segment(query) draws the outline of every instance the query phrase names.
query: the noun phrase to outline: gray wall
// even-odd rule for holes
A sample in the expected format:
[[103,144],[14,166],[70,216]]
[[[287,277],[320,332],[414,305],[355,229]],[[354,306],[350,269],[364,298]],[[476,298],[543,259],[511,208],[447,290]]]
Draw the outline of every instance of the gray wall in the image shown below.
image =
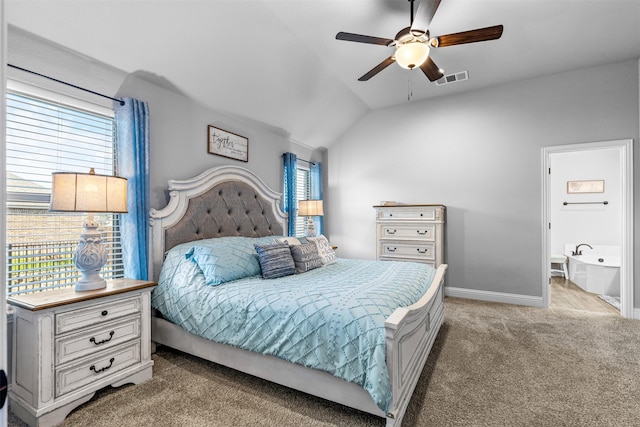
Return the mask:
[[[343,257],[375,258],[374,204],[387,200],[409,203],[441,203],[447,205],[445,256],[449,266],[447,285],[452,287],[542,297],[542,177],[541,148],[545,146],[633,138],[635,143],[635,205],[640,201],[640,152],[638,148],[639,118],[638,61],[630,61],[496,86],[460,95],[433,99],[371,112],[357,123],[328,150],[328,217],[334,219],[326,230]],[[639,275],[640,223],[636,220],[635,271]],[[640,283],[635,283],[635,307],[640,307]]]
[[[152,78],[142,78],[134,73],[126,78],[118,92],[118,96],[128,96],[148,102],[150,114],[150,162],[151,208],[163,208],[168,201],[167,184],[168,179],[185,179],[193,177],[209,168],[224,165],[233,165],[247,168],[260,176],[273,190],[282,191],[282,154],[288,151],[296,153],[299,157],[310,160],[322,161],[323,152],[292,142],[284,131],[244,119],[206,108],[180,93],[177,89],[162,87],[169,84],[161,82],[151,83]],[[248,163],[207,153],[207,125],[212,125],[249,138],[249,148]]]
[[[343,257],[375,258],[375,236],[372,205],[384,200],[423,203],[442,203],[448,205],[445,252],[449,265],[448,286],[534,296],[541,296],[541,146],[630,138],[635,140],[635,204],[640,203],[640,151],[637,147],[639,124],[638,62],[631,61],[498,86],[465,94],[428,100],[371,112],[358,122],[326,151],[315,150],[291,141],[285,131],[224,113],[224,99],[216,112],[195,103],[162,78],[147,72],[125,73],[10,27],[8,39],[8,60],[112,95],[131,96],[149,102],[151,114],[151,206],[160,209],[167,201],[165,190],[168,178],[187,179],[211,167],[228,164],[244,166],[260,175],[270,187],[280,189],[281,154],[286,151],[325,163],[325,230]],[[206,127],[209,123],[249,138],[249,163],[239,162],[206,153]],[[640,274],[640,224],[636,223],[636,275]],[[635,287],[635,306],[640,308],[640,284]],[[30,81],[25,75],[13,71],[9,76]]]

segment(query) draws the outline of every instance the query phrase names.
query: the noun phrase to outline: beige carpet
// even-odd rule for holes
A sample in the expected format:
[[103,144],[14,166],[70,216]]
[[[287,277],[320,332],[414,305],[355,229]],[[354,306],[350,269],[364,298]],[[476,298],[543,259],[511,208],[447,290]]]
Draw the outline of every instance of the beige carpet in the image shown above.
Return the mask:
[[[403,426],[640,426],[640,322],[609,315],[562,309],[540,309],[447,298],[445,321],[410,404]],[[67,417],[63,426],[329,426],[384,426],[383,420],[254,378],[169,349],[160,349],[155,355],[154,378],[145,384],[105,390]],[[22,426],[21,422],[10,415],[9,427]]]

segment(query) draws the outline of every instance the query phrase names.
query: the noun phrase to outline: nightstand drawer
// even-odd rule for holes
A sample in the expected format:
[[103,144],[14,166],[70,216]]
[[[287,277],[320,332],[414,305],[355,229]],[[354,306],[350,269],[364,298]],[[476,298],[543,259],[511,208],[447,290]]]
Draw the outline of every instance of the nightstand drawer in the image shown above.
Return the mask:
[[71,364],[67,367],[56,370],[56,397],[85,386],[140,362],[141,358],[141,351],[140,340],[131,342],[83,359]]
[[140,297],[135,297],[106,303],[98,304],[82,309],[69,311],[56,314],[55,319],[55,324],[56,334],[58,334],[105,322],[128,315],[141,312],[142,303]]
[[380,238],[406,239],[419,240],[424,240],[433,241],[435,234],[435,224],[419,224],[408,226],[405,224],[384,224],[380,226]]
[[71,360],[92,354],[115,346],[130,340],[140,337],[140,316],[136,316],[107,323],[91,329],[55,339],[56,365],[61,365]]
[[417,244],[393,242],[381,242],[381,252],[380,250],[381,257],[390,258],[405,258],[426,259],[430,260],[434,258],[434,245],[427,243],[423,244],[415,243]]

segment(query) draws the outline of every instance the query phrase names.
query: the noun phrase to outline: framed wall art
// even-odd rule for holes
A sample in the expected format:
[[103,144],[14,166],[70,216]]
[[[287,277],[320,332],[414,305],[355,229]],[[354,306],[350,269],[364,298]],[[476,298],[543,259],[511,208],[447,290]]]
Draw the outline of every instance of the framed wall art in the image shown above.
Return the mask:
[[567,194],[588,193],[604,193],[604,180],[584,180],[582,181],[567,181]]
[[248,162],[248,138],[209,125],[208,128],[208,133],[207,148],[209,153],[245,162]]

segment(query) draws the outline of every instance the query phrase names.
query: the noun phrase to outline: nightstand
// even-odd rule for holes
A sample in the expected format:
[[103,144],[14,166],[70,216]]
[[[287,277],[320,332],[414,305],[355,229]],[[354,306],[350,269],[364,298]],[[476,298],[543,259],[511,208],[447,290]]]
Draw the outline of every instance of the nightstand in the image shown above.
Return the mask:
[[127,279],[109,280],[106,288],[92,291],[76,292],[70,288],[14,296],[8,298],[8,303],[14,306],[12,383],[9,395],[11,411],[31,426],[51,426],[61,423],[71,410],[91,399],[97,390],[110,385],[115,387],[130,383],[137,384],[151,379],[152,373],[150,322],[150,294],[156,284],[152,282]]

